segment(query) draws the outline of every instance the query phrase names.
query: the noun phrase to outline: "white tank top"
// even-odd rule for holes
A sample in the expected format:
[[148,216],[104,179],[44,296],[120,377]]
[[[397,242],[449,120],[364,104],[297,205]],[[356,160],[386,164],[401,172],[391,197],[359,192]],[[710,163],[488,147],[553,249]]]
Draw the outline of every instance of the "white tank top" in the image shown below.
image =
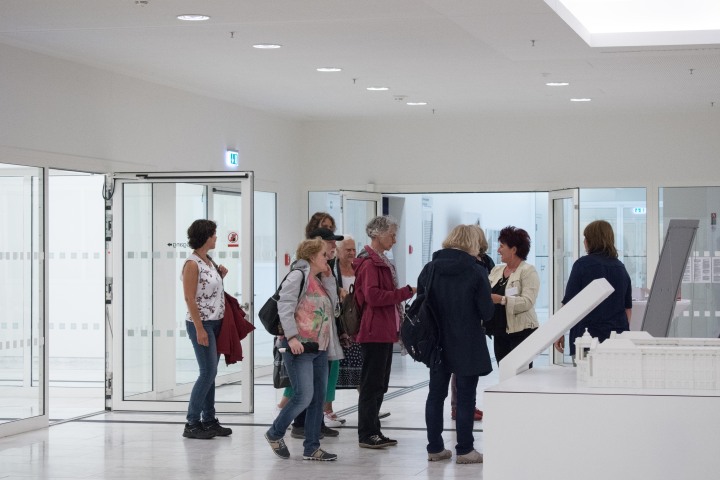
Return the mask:
[[[196,262],[199,270],[198,275],[198,283],[195,298],[202,321],[215,320],[223,319],[225,310],[224,293],[222,278],[216,268],[208,266],[200,257],[192,253],[186,263],[192,261]],[[189,311],[186,313],[186,321],[192,322]]]

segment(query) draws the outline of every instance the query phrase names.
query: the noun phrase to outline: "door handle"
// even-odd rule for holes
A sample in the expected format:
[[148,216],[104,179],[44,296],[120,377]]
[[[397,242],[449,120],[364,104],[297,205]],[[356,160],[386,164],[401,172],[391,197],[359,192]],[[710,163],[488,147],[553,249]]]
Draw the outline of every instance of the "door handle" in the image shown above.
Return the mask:
[[249,302],[246,302],[240,305],[240,306],[245,312],[249,313],[250,306]]

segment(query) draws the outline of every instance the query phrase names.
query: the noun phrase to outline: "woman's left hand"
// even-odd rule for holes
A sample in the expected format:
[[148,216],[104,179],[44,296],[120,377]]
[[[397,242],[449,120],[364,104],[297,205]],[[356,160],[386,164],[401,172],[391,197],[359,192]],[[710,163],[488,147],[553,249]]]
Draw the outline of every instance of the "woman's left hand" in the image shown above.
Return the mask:
[[223,265],[219,265],[218,268],[218,270],[222,278],[225,278],[228,272],[228,269]]

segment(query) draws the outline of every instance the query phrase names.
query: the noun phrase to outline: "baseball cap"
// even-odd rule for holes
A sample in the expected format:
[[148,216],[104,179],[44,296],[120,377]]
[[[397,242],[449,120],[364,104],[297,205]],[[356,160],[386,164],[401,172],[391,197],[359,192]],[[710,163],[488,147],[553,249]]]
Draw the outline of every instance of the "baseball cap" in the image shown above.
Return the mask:
[[312,238],[320,237],[324,240],[329,241],[333,240],[338,241],[343,240],[345,236],[336,235],[330,230],[326,228],[318,228],[311,231],[307,237]]

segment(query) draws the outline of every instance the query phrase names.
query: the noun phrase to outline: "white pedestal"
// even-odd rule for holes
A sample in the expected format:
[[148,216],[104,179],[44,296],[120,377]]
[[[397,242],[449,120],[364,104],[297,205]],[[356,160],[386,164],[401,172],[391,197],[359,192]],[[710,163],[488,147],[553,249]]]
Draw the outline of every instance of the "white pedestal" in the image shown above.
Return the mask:
[[720,471],[720,392],[711,391],[608,389],[577,387],[575,369],[568,367],[542,367],[529,370],[486,390],[484,396],[484,480],[570,479],[597,480],[643,479],[666,480],[714,478]]

